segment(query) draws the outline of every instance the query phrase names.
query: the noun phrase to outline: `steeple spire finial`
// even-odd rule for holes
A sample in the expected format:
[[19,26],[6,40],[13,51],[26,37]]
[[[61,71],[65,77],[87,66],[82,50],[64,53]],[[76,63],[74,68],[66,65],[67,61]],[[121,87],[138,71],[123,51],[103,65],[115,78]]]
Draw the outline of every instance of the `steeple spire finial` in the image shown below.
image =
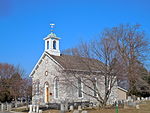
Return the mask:
[[60,38],[56,36],[56,34],[54,32],[54,28],[55,24],[53,23],[51,23],[50,26],[51,30],[50,28],[51,33],[46,37],[44,38],[45,42],[45,51],[52,55],[59,56],[60,56],[59,43]]
[[51,23],[50,26],[51,30],[49,31],[54,32],[54,28],[55,24],[53,23]]

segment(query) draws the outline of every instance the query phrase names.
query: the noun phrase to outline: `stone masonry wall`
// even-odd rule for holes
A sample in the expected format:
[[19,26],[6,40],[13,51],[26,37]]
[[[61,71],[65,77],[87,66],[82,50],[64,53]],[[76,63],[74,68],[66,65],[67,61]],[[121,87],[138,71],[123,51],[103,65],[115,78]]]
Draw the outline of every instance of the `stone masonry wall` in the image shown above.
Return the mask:
[[[84,94],[83,93],[83,98],[79,98],[78,95],[78,89],[71,85],[68,85],[65,81],[64,77],[63,77],[60,69],[61,69],[49,56],[45,55],[39,65],[32,77],[33,87],[33,91],[32,104],[45,104],[45,83],[48,83],[49,85],[49,102],[52,103],[59,103],[63,100],[67,100],[71,102],[73,101],[76,102],[87,101],[91,101],[96,102],[96,100],[91,97]],[[110,98],[108,102],[109,103],[111,104],[117,97],[117,83],[113,88],[111,93]],[[58,98],[55,98],[54,95],[54,78],[57,77],[59,78],[58,90]],[[98,87],[102,94],[104,95],[104,78],[100,78],[102,79],[98,79],[98,84],[96,84],[100,87]],[[35,92],[36,88],[36,84],[38,80],[39,82],[39,92],[37,95]],[[92,93],[94,94],[95,93],[87,88],[88,87],[83,86],[83,90],[88,92],[92,94]],[[77,83],[77,82],[74,78],[73,83],[74,81],[76,85]],[[83,76],[83,74],[79,74],[78,76]],[[47,74],[46,76],[46,72],[47,70]]]

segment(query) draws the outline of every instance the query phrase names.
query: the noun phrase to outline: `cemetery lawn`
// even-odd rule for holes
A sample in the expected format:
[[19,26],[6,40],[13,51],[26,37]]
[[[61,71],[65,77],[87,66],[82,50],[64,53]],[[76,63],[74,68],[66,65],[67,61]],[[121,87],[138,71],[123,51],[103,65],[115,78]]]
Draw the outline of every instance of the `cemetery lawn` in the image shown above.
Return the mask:
[[[146,102],[141,102],[140,105],[140,109],[137,109],[133,107],[124,108],[123,110],[123,108],[119,108],[119,109],[118,113],[150,113],[150,101],[144,101]],[[116,113],[115,109],[113,108],[109,109],[102,109],[98,110],[94,109],[96,110],[92,109],[87,110],[88,112],[89,113]],[[43,113],[61,113],[57,110],[46,110],[48,111],[43,111]],[[70,113],[74,113],[72,112],[67,112]]]
[[[119,109],[118,113],[150,113],[150,101],[143,101],[145,102],[141,102],[140,105],[139,103],[140,109],[136,109],[135,107],[133,107],[119,108]],[[101,110],[95,109],[85,109],[89,112],[87,113],[116,113],[116,112],[115,108],[108,108],[110,109],[106,108],[108,109],[99,109]],[[27,112],[26,107],[22,107],[20,108],[14,109],[11,111],[17,112],[28,113],[28,110]],[[47,111],[43,111],[43,113],[60,113],[60,111],[58,110],[45,110]],[[74,113],[72,111],[70,112],[66,112],[69,113]]]

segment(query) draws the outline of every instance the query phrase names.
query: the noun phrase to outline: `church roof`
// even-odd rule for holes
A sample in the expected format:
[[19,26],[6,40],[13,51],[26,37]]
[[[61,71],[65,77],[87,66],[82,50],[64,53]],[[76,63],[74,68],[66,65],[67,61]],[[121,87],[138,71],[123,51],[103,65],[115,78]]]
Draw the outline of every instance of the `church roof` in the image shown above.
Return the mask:
[[57,61],[64,69],[71,70],[75,70],[90,71],[101,71],[101,67],[103,66],[103,63],[95,59],[86,58],[84,57],[75,56],[60,54],[62,55],[58,56],[51,55],[48,53],[51,57]]

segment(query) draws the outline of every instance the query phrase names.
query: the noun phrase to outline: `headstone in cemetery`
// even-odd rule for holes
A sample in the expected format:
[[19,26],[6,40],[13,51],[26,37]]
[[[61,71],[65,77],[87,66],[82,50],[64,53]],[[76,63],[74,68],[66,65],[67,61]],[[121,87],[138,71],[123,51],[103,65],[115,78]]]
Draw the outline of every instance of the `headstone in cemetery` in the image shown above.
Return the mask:
[[136,105],[136,109],[140,109],[139,105]]
[[36,105],[36,113],[39,113],[39,105]]
[[68,102],[66,101],[62,101],[61,104],[60,108],[60,112],[63,113],[67,111],[68,111]]
[[133,101],[137,100],[136,99],[136,96],[134,94],[132,97]]
[[79,113],[79,110],[74,110],[73,113]]
[[9,110],[9,105],[10,104],[6,103],[6,108],[8,112]]
[[144,101],[145,100],[144,97],[141,97],[141,100]]
[[15,108],[19,107],[18,106],[18,103],[16,101],[15,103]]
[[85,110],[80,113],[89,113]]
[[89,107],[87,108],[92,109],[93,108],[93,104],[91,103],[89,103]]
[[128,109],[129,107],[126,105],[124,105],[124,109]]
[[2,102],[1,107],[1,111],[4,111],[4,104]]
[[5,104],[7,105],[7,111],[11,111],[11,104],[7,104],[9,103]]
[[23,102],[23,98],[20,98],[21,102],[22,105]]
[[68,101],[65,101],[65,111],[68,111]]
[[47,109],[49,106],[49,105],[45,105]]
[[134,107],[136,106],[136,103],[131,101],[130,102],[129,100],[128,105]]
[[97,101],[96,106],[97,107],[101,106],[100,105]]
[[140,97],[137,97],[137,100],[140,101]]
[[81,111],[82,110],[81,106],[78,106],[78,110]]
[[128,99],[126,100],[131,101],[132,97],[131,99],[131,96],[128,96]]
[[145,100],[148,100],[148,97],[146,97]]
[[42,113],[42,110],[39,110],[39,113]]
[[64,103],[61,103],[60,109],[63,113],[65,111],[65,107]]
[[30,105],[29,106],[29,113],[32,113],[32,107],[34,106]]
[[71,105],[70,108],[71,111],[75,110],[74,109],[73,105]]
[[33,112],[36,112],[36,105],[33,105]]
[[97,105],[97,103],[95,101],[93,104],[93,107],[96,107]]

